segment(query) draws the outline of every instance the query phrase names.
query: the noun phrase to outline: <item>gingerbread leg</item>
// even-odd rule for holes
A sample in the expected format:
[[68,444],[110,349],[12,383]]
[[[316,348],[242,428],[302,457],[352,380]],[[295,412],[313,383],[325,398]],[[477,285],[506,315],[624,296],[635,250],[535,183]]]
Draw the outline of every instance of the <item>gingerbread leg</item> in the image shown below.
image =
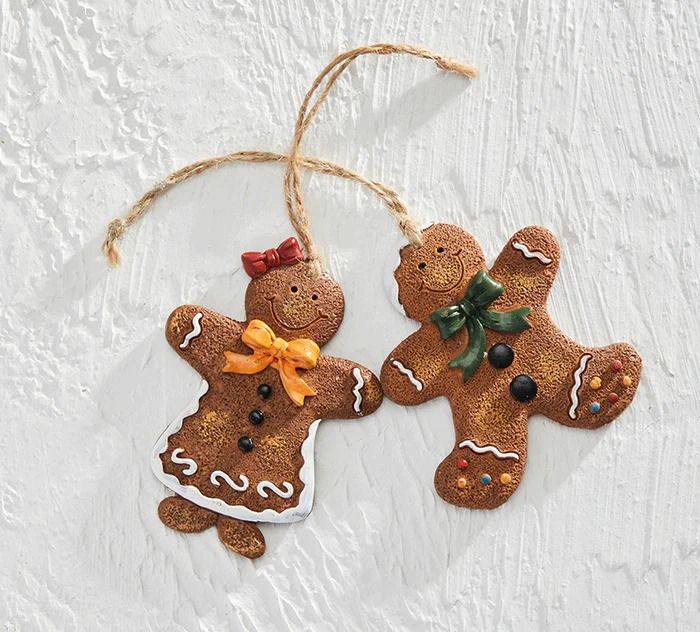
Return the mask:
[[171,496],[162,500],[158,508],[158,513],[160,518],[164,525],[174,530],[186,533],[197,533],[205,530],[215,525],[218,517],[217,514],[200,507],[178,496]]
[[475,509],[492,509],[504,503],[514,492],[522,479],[527,455],[527,412],[524,408],[517,411],[513,417],[505,418],[500,414],[496,406],[481,420],[474,417],[455,419],[456,446],[437,468],[434,480],[436,491],[446,502],[459,506]]
[[220,516],[216,524],[219,537],[221,541],[226,547],[232,551],[250,559],[255,559],[261,556],[265,551],[265,542],[263,534],[254,523],[246,522],[231,518]]

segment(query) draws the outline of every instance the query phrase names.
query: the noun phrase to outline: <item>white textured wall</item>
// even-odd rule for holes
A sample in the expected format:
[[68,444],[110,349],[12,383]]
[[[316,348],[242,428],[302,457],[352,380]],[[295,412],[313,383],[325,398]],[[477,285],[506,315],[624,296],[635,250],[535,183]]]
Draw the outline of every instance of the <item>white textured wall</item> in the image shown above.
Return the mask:
[[[700,72],[700,12],[697,1],[485,2],[378,0],[285,2],[178,0],[3,0],[0,4],[0,150],[1,392],[4,401],[0,437],[0,621],[6,630],[549,630],[693,630],[700,619],[700,522],[697,353]],[[527,476],[512,500],[495,512],[470,512],[439,501],[432,487],[433,470],[452,445],[452,425],[445,401],[407,410],[389,402],[363,422],[327,422],[319,431],[316,509],[303,524],[264,527],[269,553],[255,563],[227,554],[212,531],[188,538],[163,528],[155,513],[164,490],[148,469],[149,448],[163,427],[196,390],[197,376],[165,345],[163,319],[180,302],[197,302],[240,318],[246,279],[237,260],[241,249],[271,245],[291,233],[283,212],[280,168],[237,166],[198,179],[169,194],[124,243],[125,265],[108,272],[98,250],[106,224],[154,181],[191,160],[246,147],[286,151],[297,103],[316,72],[340,49],[378,41],[408,41],[475,63],[484,74],[472,84],[409,58],[365,59],[341,82],[308,139],[307,150],[392,184],[422,219],[458,222],[475,234],[491,259],[514,230],[533,222],[550,227],[562,240],[563,264],[551,298],[551,312],[567,333],[589,344],[629,339],[646,362],[635,404],[610,427],[590,434],[533,418]],[[317,175],[306,182],[307,200],[319,244],[347,296],[347,320],[327,351],[357,359],[376,370],[391,347],[413,328],[387,301],[381,273],[397,234],[379,202],[355,186]]]

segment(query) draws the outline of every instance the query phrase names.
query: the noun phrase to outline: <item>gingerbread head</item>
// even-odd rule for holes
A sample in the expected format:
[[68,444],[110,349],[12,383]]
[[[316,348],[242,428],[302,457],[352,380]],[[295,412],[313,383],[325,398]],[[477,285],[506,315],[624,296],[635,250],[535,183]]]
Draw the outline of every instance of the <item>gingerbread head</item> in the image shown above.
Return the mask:
[[507,500],[521,482],[527,455],[527,419],[537,412],[563,424],[579,428],[596,428],[613,420],[631,402],[639,380],[642,360],[631,346],[620,342],[600,349],[583,346],[566,337],[554,324],[546,311],[546,300],[559,264],[559,247],[552,233],[541,227],[528,227],[513,235],[490,270],[486,269],[482,252],[472,237],[457,226],[438,224],[424,230],[422,247],[405,246],[395,276],[399,289],[399,299],[408,315],[421,323],[421,328],[393,350],[382,365],[381,380],[385,393],[399,404],[416,405],[438,396],[446,396],[451,403],[456,437],[454,448],[437,469],[434,484],[441,497],[452,504],[474,508],[494,508]]
[[196,401],[167,428],[154,448],[153,470],[158,478],[178,495],[163,500],[158,512],[165,525],[184,532],[200,531],[216,524],[220,539],[232,550],[251,558],[264,552],[264,538],[253,522],[290,522],[303,519],[311,511],[314,489],[313,445],[317,427],[322,419],[361,417],[376,410],[383,396],[377,378],[367,369],[351,361],[322,355],[319,348],[334,336],[343,318],[344,302],[341,287],[327,276],[315,276],[292,238],[276,249],[243,255],[244,268],[253,276],[246,293],[246,321],[241,323],[201,307],[189,305],[178,307],[167,320],[166,336],[173,349],[200,373],[204,383]]

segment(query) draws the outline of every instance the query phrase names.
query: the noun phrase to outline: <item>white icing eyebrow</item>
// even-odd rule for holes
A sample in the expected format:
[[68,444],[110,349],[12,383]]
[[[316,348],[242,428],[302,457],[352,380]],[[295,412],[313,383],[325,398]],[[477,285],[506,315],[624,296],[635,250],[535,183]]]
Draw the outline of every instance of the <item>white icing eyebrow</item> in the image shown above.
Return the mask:
[[530,250],[528,246],[520,242],[515,241],[511,244],[513,248],[521,252],[525,258],[531,259],[535,259],[539,260],[542,264],[547,265],[552,264],[552,259],[546,256],[543,252],[535,250],[535,251]]

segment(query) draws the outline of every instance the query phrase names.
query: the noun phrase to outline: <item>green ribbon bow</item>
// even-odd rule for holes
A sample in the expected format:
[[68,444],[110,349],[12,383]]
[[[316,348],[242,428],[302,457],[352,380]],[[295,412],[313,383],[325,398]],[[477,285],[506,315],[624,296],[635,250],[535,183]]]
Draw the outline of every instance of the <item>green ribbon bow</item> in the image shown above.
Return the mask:
[[432,313],[429,318],[438,326],[442,339],[446,340],[466,326],[468,337],[468,343],[465,351],[449,362],[449,367],[462,369],[464,383],[477,370],[483,358],[486,348],[486,338],[484,327],[500,332],[515,333],[527,330],[530,326],[525,317],[531,312],[530,307],[524,307],[505,312],[495,312],[485,308],[504,293],[504,287],[488,275],[485,271],[481,270],[471,279],[464,297],[454,305],[447,306]]

